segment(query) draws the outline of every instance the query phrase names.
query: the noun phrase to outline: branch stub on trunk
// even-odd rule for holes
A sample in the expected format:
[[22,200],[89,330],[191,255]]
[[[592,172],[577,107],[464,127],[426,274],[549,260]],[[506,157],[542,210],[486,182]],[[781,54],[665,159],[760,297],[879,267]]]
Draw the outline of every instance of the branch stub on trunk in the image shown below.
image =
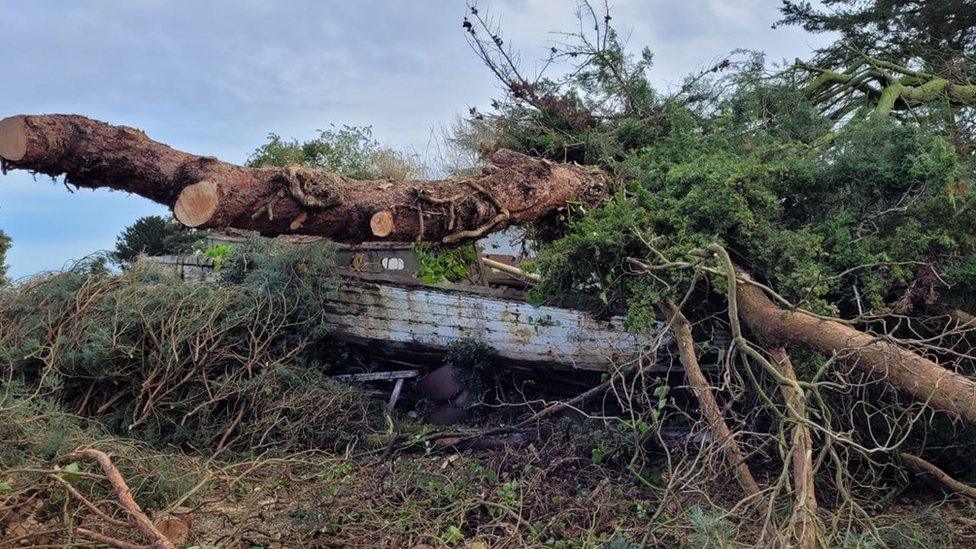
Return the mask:
[[173,209],[176,219],[188,227],[198,227],[209,221],[217,210],[219,203],[219,191],[217,185],[213,182],[206,179],[197,183],[189,185],[182,190],[179,195]]

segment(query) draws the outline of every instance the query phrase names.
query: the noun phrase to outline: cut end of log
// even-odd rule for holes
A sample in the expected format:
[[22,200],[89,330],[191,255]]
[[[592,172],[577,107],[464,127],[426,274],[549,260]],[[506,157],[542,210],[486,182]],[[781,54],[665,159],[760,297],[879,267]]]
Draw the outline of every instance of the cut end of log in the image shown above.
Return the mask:
[[389,210],[382,210],[373,214],[370,220],[370,228],[373,235],[379,238],[387,237],[394,231],[394,221],[393,212]]
[[18,161],[23,159],[27,151],[27,135],[25,122],[23,116],[14,116],[0,120],[0,157],[10,161]]
[[218,208],[219,200],[219,192],[216,184],[208,179],[186,187],[181,191],[173,208],[174,214],[178,221],[189,227],[199,227],[211,219]]

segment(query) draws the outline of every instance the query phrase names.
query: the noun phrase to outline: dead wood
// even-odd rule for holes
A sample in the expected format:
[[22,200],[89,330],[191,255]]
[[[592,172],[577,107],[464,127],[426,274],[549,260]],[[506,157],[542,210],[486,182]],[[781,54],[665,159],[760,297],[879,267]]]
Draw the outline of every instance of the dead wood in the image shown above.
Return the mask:
[[699,365],[695,349],[690,325],[675,303],[669,300],[662,303],[661,307],[671,325],[679,352],[679,359],[682,365],[687,379],[698,402],[703,415],[715,440],[733,471],[738,482],[748,497],[758,496],[761,491],[747,463],[746,459],[725,420],[724,416],[715,399],[710,386]]
[[[155,549],[175,549],[174,545],[158,530],[150,519],[144,513],[135,501],[126,482],[107,454],[95,449],[88,449],[66,455],[64,460],[78,460],[85,458],[96,461],[102,469],[116,493],[119,503],[130,517],[138,531],[151,542],[148,547]],[[119,547],[139,547],[94,532],[79,528],[77,533],[84,537]]]
[[816,515],[818,506],[815,489],[813,463],[813,444],[810,430],[806,423],[809,421],[804,394],[800,391],[792,362],[784,347],[779,346],[769,349],[769,355],[781,375],[794,384],[783,383],[779,385],[783,397],[790,417],[794,423],[791,436],[792,450],[791,455],[794,498],[794,508],[790,523],[797,546],[803,549],[815,549],[817,545],[818,524]]
[[150,549],[152,546],[144,545],[134,544],[121,540],[90,530],[79,527],[75,531],[79,536],[89,540],[104,544],[119,549]]
[[0,156],[4,170],[19,169],[56,176],[64,173],[69,184],[90,188],[105,187],[134,193],[172,208],[177,219],[188,226],[203,228],[232,227],[269,234],[296,233],[326,236],[345,243],[375,240],[444,242],[448,243],[479,238],[489,232],[532,221],[576,202],[594,204],[604,197],[605,178],[597,172],[575,165],[555,163],[506,150],[497,151],[480,175],[462,180],[422,181],[355,180],[339,174],[299,167],[248,168],[227,163],[214,158],[186,153],[150,139],[144,132],[75,115],[21,115],[0,120]]
[[975,500],[976,498],[976,488],[967,485],[953,478],[937,466],[918,456],[908,453],[900,453],[899,457],[914,470],[929,474],[942,484],[955,492]]

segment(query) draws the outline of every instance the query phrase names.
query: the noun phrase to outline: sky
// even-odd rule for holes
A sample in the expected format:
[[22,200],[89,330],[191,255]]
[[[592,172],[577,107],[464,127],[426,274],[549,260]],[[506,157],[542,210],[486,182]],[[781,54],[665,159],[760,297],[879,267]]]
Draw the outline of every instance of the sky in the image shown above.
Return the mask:
[[[442,129],[473,106],[487,112],[491,99],[502,95],[494,80],[468,47],[460,24],[468,8],[463,0],[6,0],[0,25],[0,51],[5,52],[0,82],[0,117],[18,114],[75,113],[144,130],[151,137],[179,149],[241,164],[271,131],[288,138],[308,139],[332,125],[372,126],[374,137],[385,145],[427,155]],[[737,48],[766,51],[771,61],[803,57],[829,39],[794,28],[772,29],[781,0],[616,0],[611,3],[613,22],[635,52],[648,45],[656,56],[651,78],[662,89],[677,86],[686,74],[710,66]],[[70,192],[61,182],[16,171],[0,176],[0,228],[14,240],[7,259],[13,279],[53,269],[100,250],[112,249],[118,232],[143,215],[169,215],[165,208],[140,197],[102,189]],[[500,24],[505,42],[521,51],[522,66],[531,74],[541,64],[558,31],[577,31],[576,0],[479,0],[477,7]]]

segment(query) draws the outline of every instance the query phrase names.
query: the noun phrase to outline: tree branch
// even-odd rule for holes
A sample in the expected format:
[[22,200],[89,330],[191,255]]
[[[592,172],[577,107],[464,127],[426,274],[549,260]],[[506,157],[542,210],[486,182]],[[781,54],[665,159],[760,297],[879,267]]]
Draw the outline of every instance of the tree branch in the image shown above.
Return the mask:
[[[175,549],[174,545],[159,531],[148,517],[143,512],[133,498],[130,490],[124,479],[107,454],[95,449],[87,449],[66,455],[64,460],[79,460],[83,458],[94,460],[99,464],[115,491],[121,505],[129,515],[139,532],[150,541],[150,547],[154,549]],[[107,538],[96,533],[79,529],[78,533],[91,539],[96,535]],[[105,538],[97,541],[106,542]]]

